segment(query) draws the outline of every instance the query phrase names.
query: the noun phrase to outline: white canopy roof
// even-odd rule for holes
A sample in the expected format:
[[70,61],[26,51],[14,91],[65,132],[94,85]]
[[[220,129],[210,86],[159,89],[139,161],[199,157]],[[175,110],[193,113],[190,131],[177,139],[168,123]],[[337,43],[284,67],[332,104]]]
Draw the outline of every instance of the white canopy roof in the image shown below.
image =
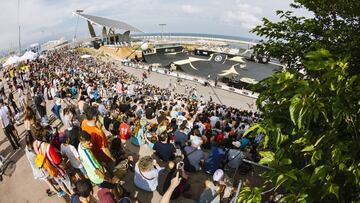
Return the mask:
[[20,57],[19,57],[15,55],[14,56],[10,56],[3,65],[4,66],[6,66],[14,64],[19,62],[20,61]]
[[127,30],[135,32],[139,32],[141,33],[142,31],[124,22],[116,20],[100,17],[86,14],[80,13],[75,12],[74,14],[79,16],[93,23],[103,26],[109,27],[114,29],[118,29]]
[[33,60],[36,58],[36,53],[35,53],[31,51],[27,51],[21,58],[20,56],[20,61]]

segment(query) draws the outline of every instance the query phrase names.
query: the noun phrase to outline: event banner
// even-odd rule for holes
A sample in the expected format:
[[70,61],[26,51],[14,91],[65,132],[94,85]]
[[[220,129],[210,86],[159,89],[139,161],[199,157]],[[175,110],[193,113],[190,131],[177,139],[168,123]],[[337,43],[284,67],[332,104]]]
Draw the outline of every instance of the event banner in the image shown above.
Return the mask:
[[182,52],[183,48],[182,46],[173,46],[175,47],[158,48],[156,49],[156,53],[160,54],[173,53]]

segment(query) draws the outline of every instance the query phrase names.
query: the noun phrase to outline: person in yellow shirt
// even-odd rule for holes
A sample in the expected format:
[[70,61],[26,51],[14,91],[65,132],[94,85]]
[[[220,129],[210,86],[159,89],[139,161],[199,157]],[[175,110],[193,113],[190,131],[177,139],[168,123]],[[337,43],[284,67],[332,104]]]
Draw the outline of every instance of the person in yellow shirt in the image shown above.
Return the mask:
[[12,67],[9,72],[10,76],[10,78],[13,78],[14,76],[14,69]]

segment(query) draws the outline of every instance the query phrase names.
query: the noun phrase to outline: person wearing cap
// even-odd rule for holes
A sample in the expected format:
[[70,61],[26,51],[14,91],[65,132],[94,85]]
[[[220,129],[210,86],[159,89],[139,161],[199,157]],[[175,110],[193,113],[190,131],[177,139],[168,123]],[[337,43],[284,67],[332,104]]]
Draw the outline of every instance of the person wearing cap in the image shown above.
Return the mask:
[[197,171],[201,170],[201,165],[203,164],[205,156],[203,151],[201,150],[200,146],[202,143],[201,137],[197,139],[193,139],[191,142],[191,146],[186,146],[184,149],[184,153],[186,153],[186,156],[189,161],[189,162],[196,170]]
[[[213,180],[206,180],[205,183],[205,188],[202,194],[201,194],[198,202],[200,203],[204,203],[213,202],[211,203],[220,202],[229,202],[225,199],[229,198],[233,191],[233,189],[230,182],[224,173],[223,169],[219,169],[214,172],[213,176]],[[226,178],[226,183],[225,181]]]
[[[214,172],[213,177],[213,183],[215,187],[221,187],[225,186],[222,197],[222,200],[229,198],[232,193],[234,189],[232,186],[232,182],[229,178],[224,172],[222,169],[218,169]],[[223,202],[227,202],[229,201],[225,201]]]

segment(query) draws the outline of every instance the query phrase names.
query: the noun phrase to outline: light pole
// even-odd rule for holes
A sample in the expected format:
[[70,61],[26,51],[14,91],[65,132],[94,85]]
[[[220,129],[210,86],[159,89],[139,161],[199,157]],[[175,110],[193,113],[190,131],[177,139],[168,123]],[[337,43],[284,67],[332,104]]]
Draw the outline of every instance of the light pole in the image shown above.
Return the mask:
[[164,27],[165,26],[167,25],[163,23],[158,25],[161,26],[162,30],[161,35],[162,40],[163,39]]
[[17,13],[18,27],[18,37],[19,51],[19,55],[21,55],[21,41],[20,36],[21,38],[20,33],[20,17],[19,19],[20,15],[19,13],[20,11],[20,0],[18,0],[18,6]]
[[[74,40],[74,49],[76,46],[76,40],[77,30],[79,18],[79,15],[77,15],[77,19],[75,28],[74,37],[73,42]],[[77,13],[81,13],[85,10],[78,10],[74,11]]]

